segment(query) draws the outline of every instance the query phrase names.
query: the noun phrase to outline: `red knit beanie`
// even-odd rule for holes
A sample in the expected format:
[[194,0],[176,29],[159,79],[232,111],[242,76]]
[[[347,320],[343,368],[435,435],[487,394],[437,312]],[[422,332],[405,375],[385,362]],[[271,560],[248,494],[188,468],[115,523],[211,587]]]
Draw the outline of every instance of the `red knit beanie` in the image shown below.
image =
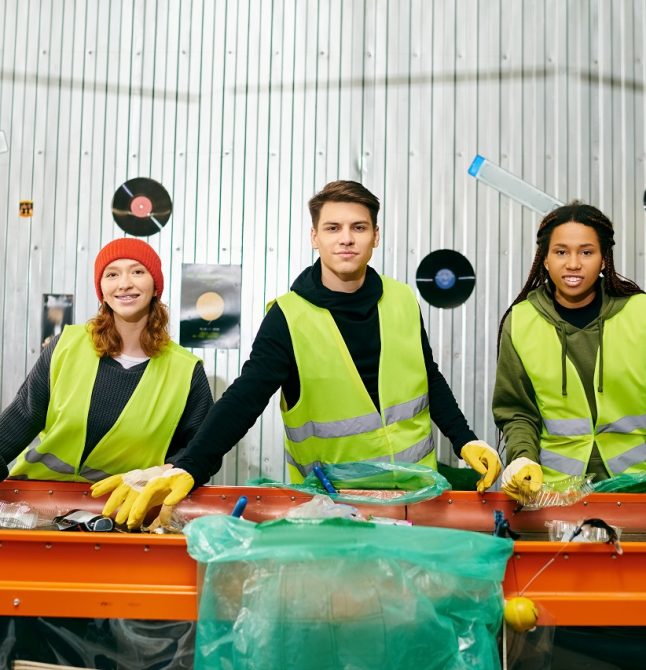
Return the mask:
[[151,246],[140,239],[123,237],[111,241],[100,250],[95,261],[94,276],[96,292],[99,301],[103,303],[103,294],[101,288],[101,278],[106,267],[115,260],[124,259],[136,260],[146,267],[153,279],[158,300],[163,292],[164,282],[160,258]]

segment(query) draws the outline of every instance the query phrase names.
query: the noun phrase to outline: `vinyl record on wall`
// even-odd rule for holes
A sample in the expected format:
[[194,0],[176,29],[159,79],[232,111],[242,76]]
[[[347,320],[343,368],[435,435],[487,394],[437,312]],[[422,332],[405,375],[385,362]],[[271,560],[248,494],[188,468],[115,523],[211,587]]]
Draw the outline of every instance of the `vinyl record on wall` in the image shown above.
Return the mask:
[[475,272],[468,259],[458,252],[447,249],[432,251],[421,262],[417,270],[416,283],[422,297],[432,306],[440,308],[454,308],[465,302],[472,293],[475,283]]
[[159,233],[170,217],[172,210],[171,198],[166,190],[160,183],[148,178],[133,178],[123,183],[115,192],[112,202],[112,211],[113,217],[118,226],[125,232],[132,235],[142,237]]

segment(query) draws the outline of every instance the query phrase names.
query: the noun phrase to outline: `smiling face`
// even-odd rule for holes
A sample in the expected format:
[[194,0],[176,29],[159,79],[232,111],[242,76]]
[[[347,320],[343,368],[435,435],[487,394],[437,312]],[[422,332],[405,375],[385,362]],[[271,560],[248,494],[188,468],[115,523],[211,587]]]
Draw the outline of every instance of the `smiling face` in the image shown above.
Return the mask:
[[373,226],[369,209],[359,203],[328,201],[321,208],[317,226],[311,229],[311,239],[313,248],[319,251],[321,263],[322,284],[331,290],[343,292],[353,292],[361,286],[365,278],[366,270],[374,248],[379,244],[379,229]]
[[556,226],[552,232],[544,264],[555,287],[555,297],[558,303],[569,308],[583,307],[591,303],[595,295],[597,279],[604,266],[598,235],[594,228],[577,222],[569,222]]
[[117,259],[106,266],[101,276],[101,290],[105,301],[112,309],[116,320],[132,323],[147,319],[152,299],[155,295],[154,279],[144,265],[137,261],[130,259]]

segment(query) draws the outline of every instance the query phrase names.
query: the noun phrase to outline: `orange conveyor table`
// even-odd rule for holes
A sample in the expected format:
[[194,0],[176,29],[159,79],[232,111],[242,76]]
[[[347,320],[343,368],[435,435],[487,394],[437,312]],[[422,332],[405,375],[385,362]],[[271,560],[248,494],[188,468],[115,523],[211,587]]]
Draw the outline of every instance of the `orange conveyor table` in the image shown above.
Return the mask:
[[[509,561],[503,585],[507,598],[522,593],[537,603],[541,613],[540,623],[548,625],[646,625],[646,542],[638,541],[646,535],[646,495],[637,494],[592,494],[576,505],[533,511],[516,510],[516,503],[503,494],[450,491],[435,499],[409,506],[362,506],[362,512],[409,520],[415,525],[449,527],[492,533],[495,509],[502,511],[513,529],[522,534]],[[187,553],[183,535],[165,535],[17,530],[0,530],[0,615],[191,620],[197,617],[197,566]],[[197,490],[177,508],[186,519],[210,513],[230,513],[241,494],[249,498],[244,518],[257,522],[281,517],[291,507],[309,500],[309,496],[284,488],[208,486]],[[75,509],[100,512],[104,500],[91,499],[87,484],[53,482],[7,481],[0,483],[0,502],[25,502],[46,513],[54,514]],[[545,542],[547,520],[560,519],[578,522],[585,518],[599,518],[623,529],[621,554],[611,544]]]

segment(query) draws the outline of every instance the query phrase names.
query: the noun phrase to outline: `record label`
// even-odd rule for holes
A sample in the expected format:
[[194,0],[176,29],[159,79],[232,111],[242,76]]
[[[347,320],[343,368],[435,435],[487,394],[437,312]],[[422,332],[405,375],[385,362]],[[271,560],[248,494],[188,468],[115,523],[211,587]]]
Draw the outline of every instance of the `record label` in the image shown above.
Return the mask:
[[431,252],[421,262],[416,273],[416,283],[422,297],[432,306],[440,308],[454,308],[464,303],[472,293],[475,283],[475,273],[468,259],[461,254],[453,250],[444,249]]
[[125,232],[132,235],[142,237],[159,233],[169,219],[172,211],[172,203],[169,194],[161,184],[149,178],[134,178],[123,183],[115,192],[112,202],[112,211],[113,217],[118,226]]

